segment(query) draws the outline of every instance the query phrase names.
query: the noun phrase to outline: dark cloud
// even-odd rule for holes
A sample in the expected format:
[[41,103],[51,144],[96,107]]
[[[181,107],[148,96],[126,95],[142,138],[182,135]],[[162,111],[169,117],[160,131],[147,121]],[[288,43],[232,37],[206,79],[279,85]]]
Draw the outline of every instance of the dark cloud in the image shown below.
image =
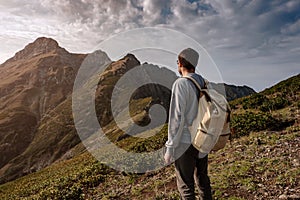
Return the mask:
[[[165,1],[157,0],[56,0],[46,0],[28,1],[13,0],[0,3],[0,43],[8,45],[8,42],[4,43],[5,38],[14,38],[14,49],[7,46],[1,47],[7,52],[13,53],[29,42],[40,36],[51,36],[58,40],[61,45],[72,51],[79,52],[92,51],[99,41],[103,40],[116,33],[135,28],[153,26],[161,26],[175,29],[192,37],[204,46],[212,55],[221,68],[226,69],[243,71],[243,66],[247,65],[247,69],[252,66],[256,69],[264,65],[277,67],[276,74],[285,71],[295,71],[295,66],[290,70],[282,69],[283,61],[292,65],[299,62],[300,6],[300,0],[289,0],[285,1],[279,0],[266,1],[248,0],[169,0]],[[18,38],[20,38],[20,46],[16,48]],[[265,72],[271,68],[267,66]],[[0,58],[4,59],[3,53]],[[261,79],[266,78],[261,75]]]

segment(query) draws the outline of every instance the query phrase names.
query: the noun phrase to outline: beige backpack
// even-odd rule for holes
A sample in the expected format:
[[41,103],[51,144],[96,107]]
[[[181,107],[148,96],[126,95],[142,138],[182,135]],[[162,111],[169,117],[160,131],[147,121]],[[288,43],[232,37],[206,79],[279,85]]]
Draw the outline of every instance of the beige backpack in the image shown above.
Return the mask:
[[200,91],[200,94],[198,107],[198,111],[197,115],[192,124],[189,128],[192,138],[192,145],[202,153],[207,153],[207,154],[211,151],[216,151],[221,149],[225,147],[226,143],[230,137],[231,133],[230,128],[230,114],[231,110],[229,105],[225,97],[213,89],[202,89],[196,80],[191,77],[185,77],[192,81]]

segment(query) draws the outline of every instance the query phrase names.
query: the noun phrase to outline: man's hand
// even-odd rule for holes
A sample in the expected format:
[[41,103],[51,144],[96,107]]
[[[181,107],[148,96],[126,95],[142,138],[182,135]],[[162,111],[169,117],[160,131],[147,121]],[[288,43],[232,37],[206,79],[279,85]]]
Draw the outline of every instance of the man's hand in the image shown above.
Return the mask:
[[164,156],[164,158],[166,165],[172,164],[171,163],[173,159],[172,156],[168,153],[167,152]]

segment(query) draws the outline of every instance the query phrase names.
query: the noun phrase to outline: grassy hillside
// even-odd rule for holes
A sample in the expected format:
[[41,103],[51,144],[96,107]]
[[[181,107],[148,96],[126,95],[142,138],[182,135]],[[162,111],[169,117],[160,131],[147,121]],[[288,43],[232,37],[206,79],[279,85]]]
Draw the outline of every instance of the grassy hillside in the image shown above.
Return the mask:
[[279,83],[274,86],[256,94],[231,101],[230,103],[233,110],[232,125],[234,133],[234,137],[239,137],[244,135],[248,135],[251,131],[270,130],[282,130],[289,126],[295,124],[299,124],[300,93],[300,74],[297,75]]
[[[223,150],[210,155],[209,173],[210,175],[215,198],[218,199],[276,199],[281,195],[291,196],[294,195],[300,195],[300,170],[299,157],[300,131],[299,127],[291,127],[283,131],[277,132],[266,131],[254,133],[235,140]],[[140,175],[134,174],[121,173],[113,170],[98,162],[89,153],[85,153],[75,158],[70,160],[57,163],[36,173],[29,175],[17,180],[0,186],[0,199],[116,199],[179,199],[176,188],[176,184],[173,166],[167,167],[158,171]]]
[[242,108],[243,109],[254,109],[259,110],[263,112],[270,112],[274,111],[290,106],[300,107],[300,101],[299,97],[300,89],[300,73],[299,75],[294,76],[275,85],[259,93],[250,96],[237,99],[232,101],[231,104],[234,109]]
[[[241,199],[300,199],[300,159],[299,92],[299,74],[270,88],[258,94],[236,100],[230,103],[233,109],[232,124],[235,138],[222,150],[209,155],[209,173],[215,199],[230,199],[234,200]],[[7,183],[0,186],[0,199],[179,199],[174,172],[172,165],[157,171],[144,174],[134,174],[118,172],[98,162],[88,153],[84,153],[69,160],[58,162],[38,172],[26,176],[12,182]],[[138,152],[150,151],[161,147],[167,139],[167,125],[162,130],[148,139],[136,139],[129,137],[117,142],[119,146],[127,150]]]

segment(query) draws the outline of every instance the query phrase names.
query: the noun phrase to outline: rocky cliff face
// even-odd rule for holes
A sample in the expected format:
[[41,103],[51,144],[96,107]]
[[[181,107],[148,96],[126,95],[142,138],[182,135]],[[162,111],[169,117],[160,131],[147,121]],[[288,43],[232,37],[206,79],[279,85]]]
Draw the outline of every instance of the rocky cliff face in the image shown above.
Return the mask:
[[85,57],[83,54],[70,54],[64,49],[58,46],[57,41],[47,38],[40,38],[28,45],[13,57],[0,66],[0,95],[1,93],[0,104],[0,167],[5,166],[9,161],[23,152],[31,142],[35,136],[36,130],[41,118],[49,111],[53,109],[67,98],[70,94],[72,90],[73,84],[77,71]]
[[[12,58],[8,60],[0,66],[0,92],[1,96],[0,101],[0,177],[1,182],[13,179],[20,176],[40,169],[52,163],[69,150],[80,142],[73,124],[71,100],[71,95],[75,78],[78,70],[87,55],[83,54],[73,54],[60,47],[55,40],[48,38],[39,38],[27,46]],[[105,52],[97,51],[93,55],[98,57],[105,63],[111,62]]]
[[13,57],[0,66],[1,71],[0,76],[1,82],[0,86],[1,100],[1,107],[8,109],[11,107],[15,108],[22,107],[36,115],[39,119],[48,109],[53,108],[65,99],[72,89],[74,79],[78,69],[85,56],[82,54],[70,54],[64,49],[58,46],[57,42],[51,39],[45,38],[40,38],[28,45]]
[[111,103],[112,93],[115,86],[115,85],[118,81],[126,72],[135,67],[140,65],[140,62],[136,59],[134,55],[130,54],[128,54],[123,58],[116,62],[111,63],[110,65],[100,76],[97,89],[96,92],[96,97],[95,101],[96,105],[96,109],[98,120],[102,128],[103,127],[107,125],[113,120],[113,116],[111,110]]

